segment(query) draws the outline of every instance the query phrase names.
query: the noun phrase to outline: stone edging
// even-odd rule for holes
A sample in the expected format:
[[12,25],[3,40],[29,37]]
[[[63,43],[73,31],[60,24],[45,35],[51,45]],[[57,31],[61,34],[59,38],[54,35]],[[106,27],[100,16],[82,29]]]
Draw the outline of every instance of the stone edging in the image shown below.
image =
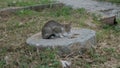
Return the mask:
[[11,13],[13,13],[20,10],[26,10],[26,9],[38,11],[42,10],[46,8],[56,8],[64,6],[64,4],[60,3],[52,3],[48,4],[41,4],[29,6],[21,7],[14,7],[4,8],[0,10],[0,14]]

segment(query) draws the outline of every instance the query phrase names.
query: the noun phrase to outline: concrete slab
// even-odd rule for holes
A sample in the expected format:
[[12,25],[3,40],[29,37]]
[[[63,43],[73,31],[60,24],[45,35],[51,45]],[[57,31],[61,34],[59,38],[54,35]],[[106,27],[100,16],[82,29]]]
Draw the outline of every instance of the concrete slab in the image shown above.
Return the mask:
[[94,12],[92,13],[97,12],[98,12],[104,16],[104,15],[109,16],[111,16],[112,14],[112,16],[117,14],[120,10],[120,5],[115,4],[107,2],[102,1],[88,0],[56,0],[66,5],[70,6],[74,8],[84,8],[89,12]]

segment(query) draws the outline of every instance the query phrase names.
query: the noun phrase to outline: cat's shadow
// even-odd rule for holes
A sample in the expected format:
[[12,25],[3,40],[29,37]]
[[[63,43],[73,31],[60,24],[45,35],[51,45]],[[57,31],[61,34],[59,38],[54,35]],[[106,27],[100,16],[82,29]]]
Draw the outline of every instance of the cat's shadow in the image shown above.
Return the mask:
[[71,39],[76,38],[80,35],[78,34],[73,34],[68,38]]

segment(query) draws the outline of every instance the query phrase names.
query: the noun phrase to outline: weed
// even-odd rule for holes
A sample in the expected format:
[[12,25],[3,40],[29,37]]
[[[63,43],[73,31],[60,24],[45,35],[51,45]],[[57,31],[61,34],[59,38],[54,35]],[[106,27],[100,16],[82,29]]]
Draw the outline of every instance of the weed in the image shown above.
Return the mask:
[[119,34],[120,29],[120,25],[113,26],[107,25],[103,25],[103,29],[108,30],[108,31],[113,30],[114,32],[118,32]]
[[120,17],[118,18],[117,19],[118,24],[120,24]]
[[[5,48],[1,49],[0,50],[0,56],[4,56],[7,52],[7,49]],[[2,61],[1,59],[0,61]]]
[[73,10],[69,7],[62,7],[61,9],[55,10],[49,14],[51,14],[51,15],[56,17],[65,16],[71,15],[71,10]]
[[[81,9],[77,9],[76,12],[80,14],[81,14],[81,16],[86,18],[88,17],[86,17],[88,13],[87,12],[84,8],[79,8]],[[87,14],[86,15],[86,13],[87,13]]]
[[22,17],[26,15],[29,16],[33,15],[37,15],[37,12],[36,11],[28,10],[19,10],[21,11],[17,11],[15,14]]
[[104,48],[103,50],[106,52],[111,54],[115,52],[115,49],[111,48]]
[[5,64],[5,60],[0,60],[0,68],[3,68],[6,63]]
[[84,68],[91,68],[91,65],[89,63],[85,63],[87,64],[84,64]]
[[115,58],[120,59],[120,54],[117,54],[116,56],[115,54]]

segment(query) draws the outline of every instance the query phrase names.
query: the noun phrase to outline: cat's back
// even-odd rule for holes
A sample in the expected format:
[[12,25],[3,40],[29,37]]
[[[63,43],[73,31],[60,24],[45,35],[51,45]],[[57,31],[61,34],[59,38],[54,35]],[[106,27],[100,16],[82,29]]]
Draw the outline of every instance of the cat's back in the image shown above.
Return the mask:
[[63,26],[61,24],[53,20],[51,20],[47,22],[44,26],[45,27],[50,27],[59,26]]
[[51,35],[55,35],[54,32],[54,31],[56,28],[56,26],[59,30],[60,29],[62,25],[57,22],[53,20],[51,20],[46,23],[45,24],[42,29],[42,38],[47,39],[51,37]]

